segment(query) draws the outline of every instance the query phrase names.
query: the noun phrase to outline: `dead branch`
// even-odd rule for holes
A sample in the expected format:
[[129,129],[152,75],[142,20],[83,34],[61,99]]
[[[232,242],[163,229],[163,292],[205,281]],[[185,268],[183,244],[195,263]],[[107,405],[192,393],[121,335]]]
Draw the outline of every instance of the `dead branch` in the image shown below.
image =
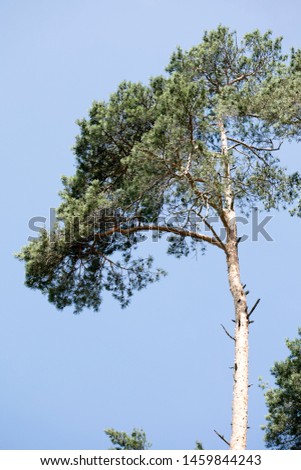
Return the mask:
[[230,334],[226,329],[222,323],[221,326],[228,337],[234,341],[235,341],[235,338],[232,336]]
[[248,320],[249,319],[251,315],[254,311],[258,305],[261,299],[259,298],[251,309],[247,316]]
[[224,442],[230,447],[230,443],[226,440],[224,436],[219,433],[215,430],[214,431],[220,439]]

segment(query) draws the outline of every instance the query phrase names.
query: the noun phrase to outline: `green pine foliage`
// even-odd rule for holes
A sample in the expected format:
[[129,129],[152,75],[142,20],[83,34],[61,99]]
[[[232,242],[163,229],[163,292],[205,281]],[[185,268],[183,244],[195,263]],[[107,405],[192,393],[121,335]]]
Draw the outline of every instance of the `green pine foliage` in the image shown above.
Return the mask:
[[266,446],[269,448],[281,450],[301,450],[301,327],[298,336],[295,340],[287,340],[286,344],[290,352],[289,356],[283,361],[275,362],[271,372],[275,379],[275,387],[267,390],[265,393],[265,398],[268,409],[268,414],[266,417],[267,424],[264,426]]
[[[125,307],[135,291],[145,287],[165,274],[164,270],[153,267],[153,257],[140,258],[138,247],[150,231],[168,238],[168,253],[177,257],[186,256],[193,250],[203,250],[206,243],[223,248],[219,233],[207,224],[210,217],[216,216],[223,227],[223,216],[226,205],[226,192],[230,184],[237,208],[246,213],[255,205],[267,209],[278,208],[292,204],[298,195],[300,184],[299,173],[290,174],[281,165],[276,153],[284,139],[298,138],[300,128],[300,104],[301,64],[300,51],[293,51],[290,58],[283,55],[281,49],[281,38],[273,39],[270,31],[262,35],[258,31],[248,34],[239,42],[236,35],[227,28],[220,26],[215,30],[205,33],[202,42],[188,51],[179,48],[172,56],[165,75],[152,78],[147,86],[123,81],[107,102],[94,102],[87,118],[78,121],[80,131],[74,147],[77,167],[74,177],[63,179],[62,202],[57,211],[58,221],[52,233],[42,230],[39,238],[26,245],[17,256],[26,264],[26,286],[39,290],[60,309],[72,304],[76,313],[87,307],[99,310],[104,291],[109,291]],[[225,128],[230,146],[226,156],[221,152],[220,131],[221,122]],[[204,232],[204,225],[211,230],[210,236]],[[225,174],[225,162],[230,169],[230,174]]]
[[[125,432],[116,431],[114,428],[105,429],[105,433],[109,438],[114,447],[109,450],[146,450],[150,449],[151,445],[147,440],[145,432],[141,429],[134,428],[132,432],[129,434]],[[196,441],[196,450],[204,450],[201,442]]]
[[120,432],[111,428],[105,430],[105,434],[108,436],[114,447],[109,450],[146,450],[150,448],[151,444],[147,440],[145,432],[143,430],[134,428],[130,435],[125,432]]
[[202,443],[200,441],[196,441],[196,445],[195,450],[204,450]]

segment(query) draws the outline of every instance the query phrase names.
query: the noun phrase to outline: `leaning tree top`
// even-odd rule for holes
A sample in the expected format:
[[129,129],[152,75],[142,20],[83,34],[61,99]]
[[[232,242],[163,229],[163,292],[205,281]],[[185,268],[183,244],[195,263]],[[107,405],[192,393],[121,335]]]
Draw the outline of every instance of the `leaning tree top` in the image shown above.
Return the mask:
[[187,51],[178,48],[172,56],[165,75],[150,79],[149,84],[122,82],[107,102],[94,102],[87,118],[78,121],[80,131],[74,146],[77,167],[74,177],[63,179],[62,202],[57,211],[58,222],[51,233],[42,230],[39,238],[29,243],[18,256],[26,262],[26,285],[39,289],[59,308],[73,304],[77,313],[84,307],[100,308],[102,290],[109,290],[125,307],[135,289],[140,289],[159,278],[163,270],[152,271],[152,257],[144,259],[135,256],[135,249],[150,230],[160,237],[167,233],[169,245],[168,252],[177,256],[185,255],[198,246],[208,243],[222,250],[226,248],[219,232],[210,221],[212,216],[218,217],[224,229],[228,229],[229,219],[225,215],[235,207],[247,212],[253,206],[259,204],[268,210],[292,203],[298,195],[300,176],[296,173],[290,175],[280,164],[277,153],[285,139],[298,138],[301,115],[300,109],[301,51],[292,51],[290,57],[282,55],[281,38],[273,39],[270,31],[262,35],[258,31],[248,34],[239,42],[236,34],[221,26],[205,34],[201,43]]

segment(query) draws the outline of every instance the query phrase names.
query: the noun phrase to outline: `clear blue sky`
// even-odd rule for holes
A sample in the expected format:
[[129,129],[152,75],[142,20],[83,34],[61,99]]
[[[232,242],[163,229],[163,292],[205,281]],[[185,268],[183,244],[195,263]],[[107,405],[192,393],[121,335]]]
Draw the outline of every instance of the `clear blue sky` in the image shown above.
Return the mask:
[[[160,266],[168,270],[170,276],[136,295],[128,309],[123,310],[107,295],[100,313],[86,311],[75,317],[69,308],[59,313],[40,293],[24,288],[24,266],[13,258],[13,254],[25,243],[29,235],[28,220],[34,216],[48,216],[49,208],[57,206],[61,175],[74,173],[74,161],[71,149],[77,130],[75,120],[86,115],[93,100],[106,99],[122,79],[146,82],[149,76],[161,74],[177,44],[187,48],[200,41],[204,30],[214,28],[220,23],[237,30],[239,36],[257,28],[263,31],[270,29],[277,35],[283,35],[285,48],[293,46],[301,48],[300,1],[218,0],[214,2],[195,0],[48,0],[0,0],[1,113],[1,209],[2,223],[0,253],[2,275],[1,290],[0,372],[1,376],[0,398],[1,414],[0,449],[104,449],[110,445],[103,431],[106,426],[128,431],[135,427],[143,427],[154,449],[190,449],[199,438],[207,449],[224,448],[212,429],[229,437],[231,415],[233,346],[220,327],[221,322],[231,330],[232,307],[223,256],[212,247],[205,256],[179,261],[165,255],[163,247],[151,242],[142,248],[151,251]],[[274,241],[247,242],[241,245],[242,278],[250,290],[250,303],[259,297],[263,300],[254,315],[255,322],[251,329],[250,373],[253,386],[250,390],[249,449],[264,448],[261,426],[266,411],[261,390],[257,387],[259,375],[269,380],[269,370],[275,360],[286,357],[285,337],[296,337],[300,319],[300,252],[301,220],[276,213],[268,229]],[[301,145],[283,146],[281,156],[290,167],[300,169]]]

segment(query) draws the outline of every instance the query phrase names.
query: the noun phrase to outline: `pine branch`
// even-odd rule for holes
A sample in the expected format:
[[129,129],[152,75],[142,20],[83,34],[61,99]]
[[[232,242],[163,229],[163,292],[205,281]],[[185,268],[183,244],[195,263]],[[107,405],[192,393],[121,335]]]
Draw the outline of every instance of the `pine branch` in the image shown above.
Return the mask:
[[[253,151],[262,151],[271,152],[280,150],[282,143],[282,141],[277,148],[273,147],[273,146],[268,148],[262,147],[258,147],[248,144],[243,141],[229,137],[228,136],[228,140],[229,140],[236,143],[237,145],[241,145],[247,148],[253,152],[256,153]],[[235,146],[231,147],[234,148],[234,147]]]
[[133,227],[127,229],[123,229],[118,226],[111,229],[107,231],[94,235],[101,238],[112,235],[115,233],[119,233],[123,235],[129,235],[137,232],[144,231],[156,231],[169,233],[173,233],[177,235],[185,237],[189,237],[212,244],[213,245],[224,250],[225,249],[223,244],[215,238],[202,234],[188,230],[159,225],[141,225]]

